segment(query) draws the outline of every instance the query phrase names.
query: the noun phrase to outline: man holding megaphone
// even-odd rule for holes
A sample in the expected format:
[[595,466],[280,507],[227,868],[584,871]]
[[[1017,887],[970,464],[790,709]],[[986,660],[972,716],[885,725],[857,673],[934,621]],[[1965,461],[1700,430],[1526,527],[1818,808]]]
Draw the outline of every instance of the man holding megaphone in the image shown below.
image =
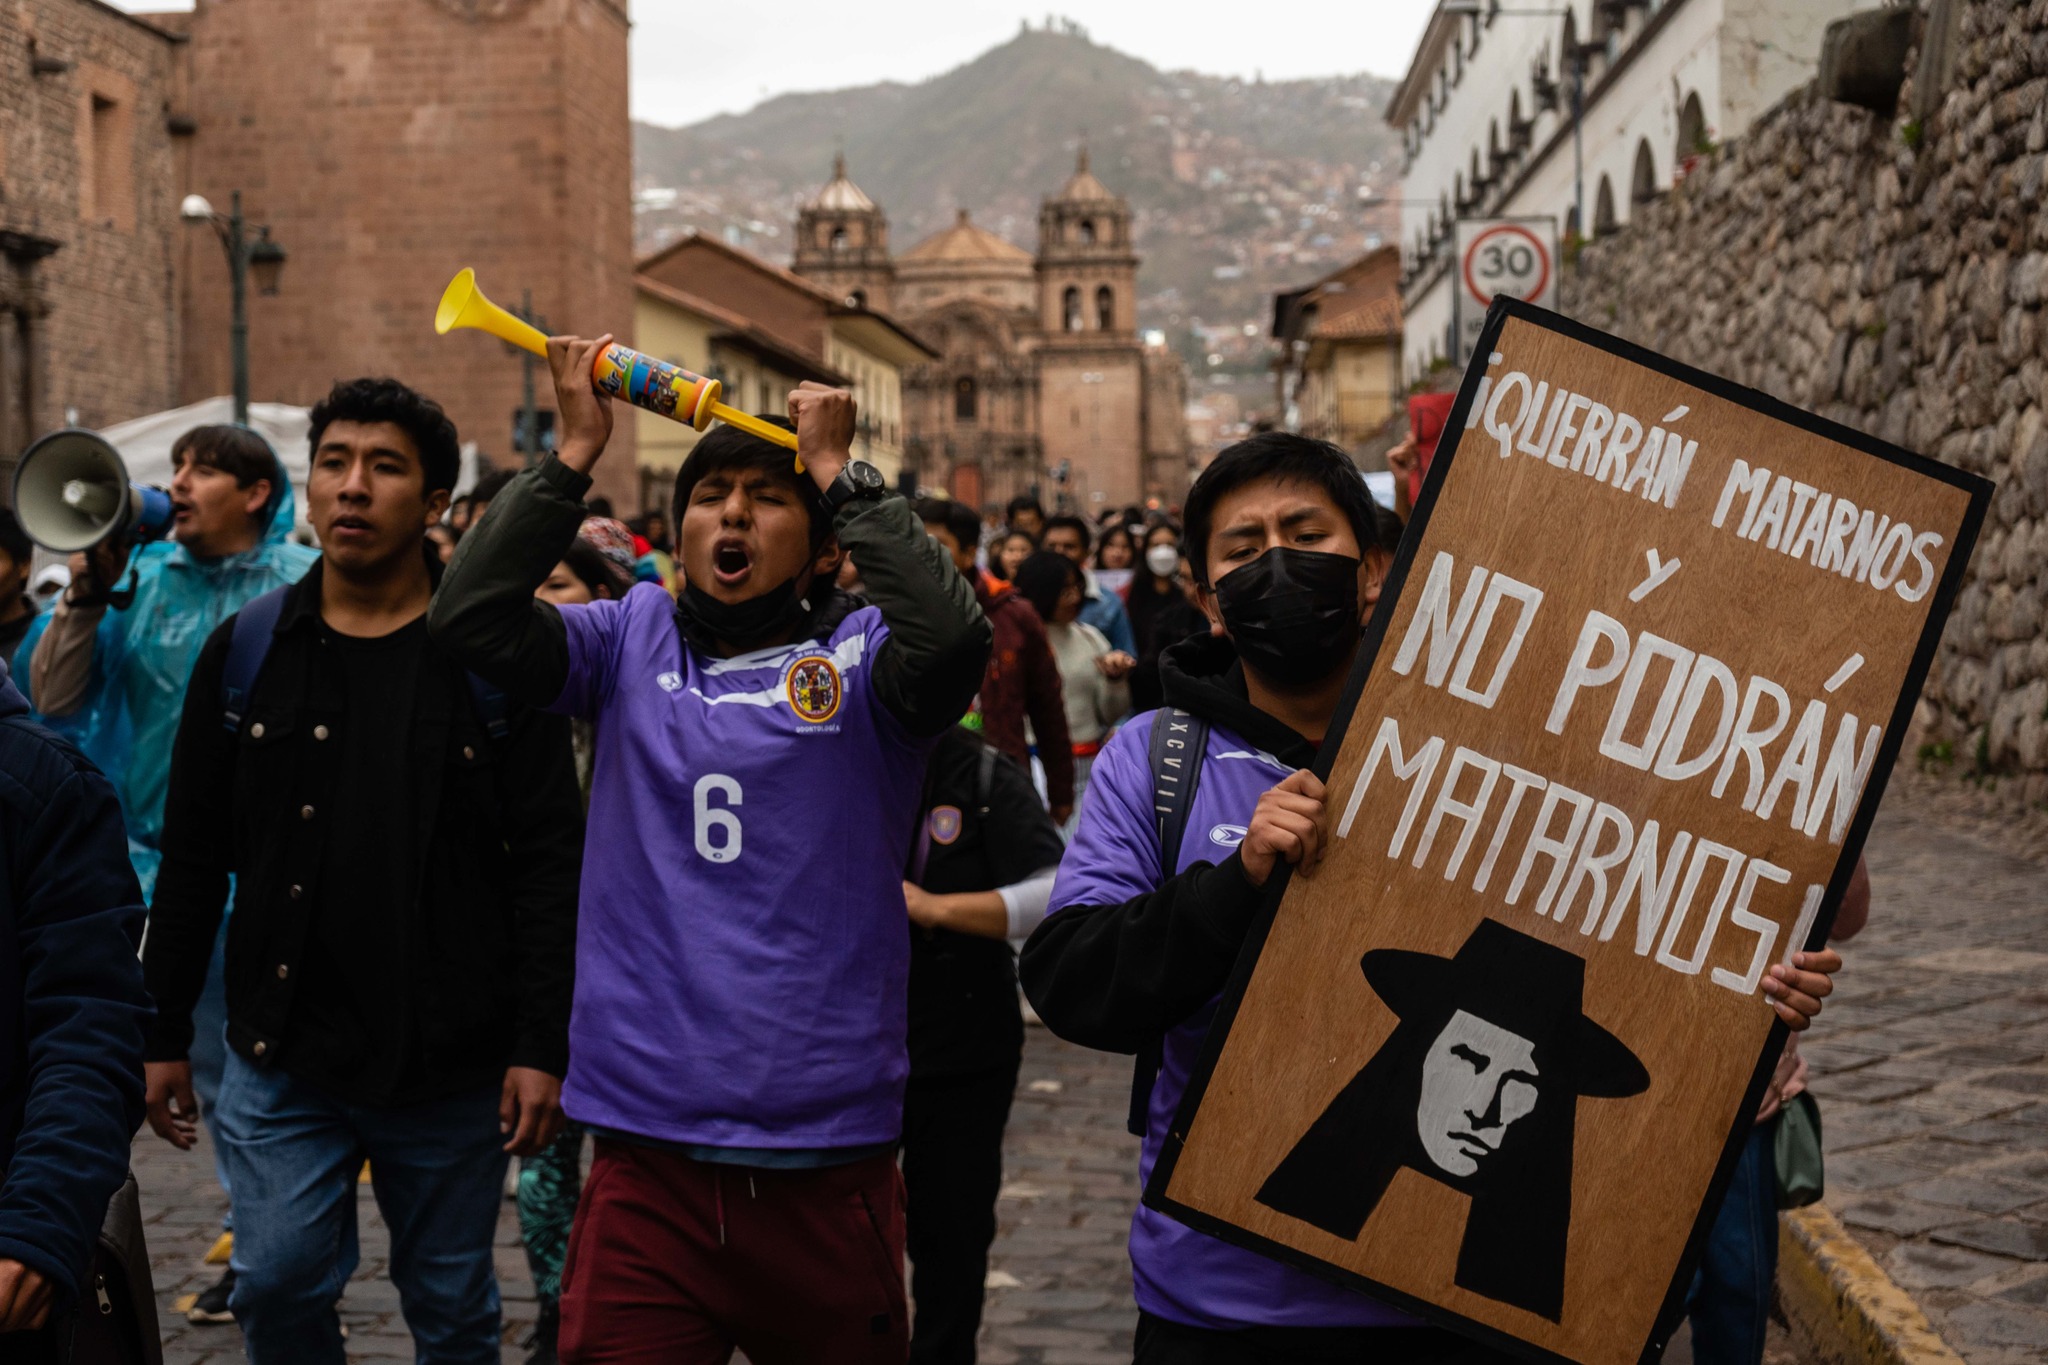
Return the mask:
[[[71,554],[72,582],[57,606],[23,643],[31,703],[38,712],[84,732],[90,755],[118,781],[137,873],[147,897],[153,885],[171,750],[193,661],[211,629],[257,595],[301,578],[316,556],[287,539],[293,523],[292,489],[276,455],[261,436],[244,426],[198,426],[173,444],[169,539],[135,548],[125,520],[109,520],[101,538]],[[124,729],[133,735],[129,753],[94,752]],[[53,545],[52,533],[32,522],[29,533]],[[24,461],[24,482],[33,469]]]

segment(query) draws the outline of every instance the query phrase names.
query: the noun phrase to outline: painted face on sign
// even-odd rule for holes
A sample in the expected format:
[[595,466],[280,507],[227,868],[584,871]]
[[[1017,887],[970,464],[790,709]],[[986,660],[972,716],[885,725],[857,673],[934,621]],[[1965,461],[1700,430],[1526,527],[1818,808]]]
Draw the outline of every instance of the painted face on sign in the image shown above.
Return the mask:
[[1425,1055],[1417,1115],[1417,1134],[1427,1157],[1449,1175],[1472,1176],[1501,1145],[1509,1126],[1534,1110],[1538,1096],[1538,1075],[1532,1042],[1462,1010],[1452,1016]]

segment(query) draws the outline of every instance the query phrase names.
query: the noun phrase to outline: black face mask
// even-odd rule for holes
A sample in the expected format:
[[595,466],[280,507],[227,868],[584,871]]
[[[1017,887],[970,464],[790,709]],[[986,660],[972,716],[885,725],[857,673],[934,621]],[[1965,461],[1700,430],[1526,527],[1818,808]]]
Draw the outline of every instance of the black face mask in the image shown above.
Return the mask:
[[723,603],[691,583],[685,583],[682,606],[712,637],[744,652],[774,643],[811,610],[808,598],[798,598],[795,578],[778,587],[740,603]]
[[1360,638],[1358,583],[1359,558],[1278,546],[1217,580],[1214,592],[1224,624],[1246,667],[1277,683],[1299,686],[1322,681],[1349,659]]

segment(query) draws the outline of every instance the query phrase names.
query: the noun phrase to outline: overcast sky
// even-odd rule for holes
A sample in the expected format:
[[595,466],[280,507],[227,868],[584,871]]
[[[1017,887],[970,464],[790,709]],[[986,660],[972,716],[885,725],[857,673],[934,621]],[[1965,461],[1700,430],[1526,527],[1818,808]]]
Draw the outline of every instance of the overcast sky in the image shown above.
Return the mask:
[[[775,94],[863,85],[885,80],[916,82],[960,65],[1015,34],[1023,17],[1042,27],[1048,12],[998,0],[881,0],[859,5],[840,0],[782,0],[770,6],[704,4],[703,0],[632,0],[632,111],[635,117],[666,124],[686,124],[723,112],[740,112]],[[1272,0],[1264,5],[1224,4],[1214,0],[1065,0],[1057,12],[1083,25],[1093,39],[1163,68],[1274,79],[1365,72],[1401,75],[1435,0]],[[190,9],[188,0],[114,0],[129,10]]]

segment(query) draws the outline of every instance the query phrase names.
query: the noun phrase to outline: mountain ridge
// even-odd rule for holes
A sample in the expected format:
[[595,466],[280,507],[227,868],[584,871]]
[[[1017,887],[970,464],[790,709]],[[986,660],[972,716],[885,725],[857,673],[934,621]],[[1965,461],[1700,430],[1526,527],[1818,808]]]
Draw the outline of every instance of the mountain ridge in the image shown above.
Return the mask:
[[844,151],[851,176],[887,213],[897,256],[968,208],[979,224],[1028,249],[1035,245],[1037,204],[1064,184],[1084,140],[1098,176],[1131,203],[1141,271],[1140,325],[1162,329],[1204,366],[1212,343],[1195,333],[1263,322],[1266,294],[1325,274],[1391,229],[1388,213],[1360,205],[1365,196],[1385,193],[1398,177],[1398,138],[1380,116],[1394,82],[1368,74],[1270,82],[1162,71],[1137,58],[1091,41],[1079,29],[1027,27],[1006,42],[930,79],[778,95],[748,110],[673,129],[635,122],[639,244],[651,250],[688,227],[710,232],[786,265],[796,208],[826,180],[834,151]]

